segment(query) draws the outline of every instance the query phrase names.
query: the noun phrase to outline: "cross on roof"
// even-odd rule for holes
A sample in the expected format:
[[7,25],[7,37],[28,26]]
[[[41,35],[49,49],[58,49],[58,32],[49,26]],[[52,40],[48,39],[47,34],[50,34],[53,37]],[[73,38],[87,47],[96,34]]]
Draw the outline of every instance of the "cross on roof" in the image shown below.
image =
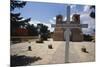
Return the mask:
[[53,24],[50,26],[55,27],[60,27],[65,29],[66,39],[65,52],[65,63],[68,63],[69,61],[69,46],[70,36],[69,38],[70,32],[70,28],[81,28],[79,27],[83,28],[87,28],[89,26],[86,24],[70,24],[70,5],[67,5],[67,20],[65,24],[59,24],[55,25]]

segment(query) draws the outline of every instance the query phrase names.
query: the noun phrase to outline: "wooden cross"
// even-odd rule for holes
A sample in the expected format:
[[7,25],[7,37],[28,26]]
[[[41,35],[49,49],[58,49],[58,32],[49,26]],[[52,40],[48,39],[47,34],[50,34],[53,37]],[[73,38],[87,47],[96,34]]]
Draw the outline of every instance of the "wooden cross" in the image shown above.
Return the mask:
[[58,25],[53,24],[50,26],[55,27],[60,27],[65,29],[66,39],[65,37],[66,42],[65,49],[65,63],[69,63],[69,46],[70,36],[69,38],[70,32],[70,27],[71,29],[74,28],[87,28],[89,26],[86,24],[70,24],[70,5],[68,5],[67,8],[67,22],[64,24],[56,24]]

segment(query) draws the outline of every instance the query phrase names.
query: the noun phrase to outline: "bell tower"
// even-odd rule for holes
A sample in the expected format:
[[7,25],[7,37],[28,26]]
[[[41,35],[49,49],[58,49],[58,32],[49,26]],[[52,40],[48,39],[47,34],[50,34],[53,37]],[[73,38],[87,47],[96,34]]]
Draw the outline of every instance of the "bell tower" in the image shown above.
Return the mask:
[[[54,33],[53,36],[53,40],[56,41],[64,41],[64,32],[63,28],[59,27],[55,27]],[[61,15],[57,15],[56,18],[56,25],[60,25],[59,24],[61,25],[63,21],[63,16]]]
[[[81,28],[73,28],[75,29],[71,29],[71,39],[70,37],[71,41],[78,42],[83,41],[83,36]],[[80,15],[78,14],[74,14],[72,17],[71,25],[72,24],[80,24]]]

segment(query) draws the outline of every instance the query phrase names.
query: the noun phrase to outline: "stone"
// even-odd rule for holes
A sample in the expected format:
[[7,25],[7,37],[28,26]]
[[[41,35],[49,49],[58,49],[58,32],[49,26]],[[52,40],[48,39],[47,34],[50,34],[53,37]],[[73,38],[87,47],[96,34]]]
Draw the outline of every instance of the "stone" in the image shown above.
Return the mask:
[[31,46],[28,46],[28,51],[32,51]]
[[89,53],[84,46],[82,49],[81,47],[81,51],[85,53]]
[[37,43],[43,43],[43,39],[40,39],[35,42]]
[[52,44],[48,45],[49,50],[50,49],[53,49]]

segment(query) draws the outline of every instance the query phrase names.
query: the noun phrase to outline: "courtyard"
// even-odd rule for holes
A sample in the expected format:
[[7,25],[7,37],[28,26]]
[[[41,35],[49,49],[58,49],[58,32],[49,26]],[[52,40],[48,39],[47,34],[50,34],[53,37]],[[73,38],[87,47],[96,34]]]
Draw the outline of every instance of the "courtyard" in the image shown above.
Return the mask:
[[[25,42],[13,44],[11,46],[11,56],[15,56],[13,55],[20,56],[24,56],[34,58],[34,56],[36,60],[32,59],[35,60],[31,62],[30,60],[27,59],[26,61],[26,63],[27,61],[26,65],[33,65],[48,64],[58,64],[65,63],[65,41],[53,41],[53,39],[48,39],[48,41],[44,41],[44,43],[36,43],[36,40],[30,39],[32,40],[29,40]],[[68,53],[69,57],[69,63],[85,62],[91,62],[95,61],[95,43],[93,42],[69,42],[69,55]],[[21,66],[24,65],[25,62],[24,60],[25,60],[24,58],[23,60],[19,60],[23,62],[24,61],[24,63],[21,64],[16,62],[14,63],[17,64]],[[85,49],[89,52],[87,53],[86,53],[81,50],[83,48],[87,48]],[[28,51],[28,46],[31,46],[32,51]],[[48,45],[52,45],[52,49],[50,49],[49,50]],[[14,59],[14,61],[12,58],[12,62],[17,60]],[[28,61],[29,61],[30,61],[29,64]]]

